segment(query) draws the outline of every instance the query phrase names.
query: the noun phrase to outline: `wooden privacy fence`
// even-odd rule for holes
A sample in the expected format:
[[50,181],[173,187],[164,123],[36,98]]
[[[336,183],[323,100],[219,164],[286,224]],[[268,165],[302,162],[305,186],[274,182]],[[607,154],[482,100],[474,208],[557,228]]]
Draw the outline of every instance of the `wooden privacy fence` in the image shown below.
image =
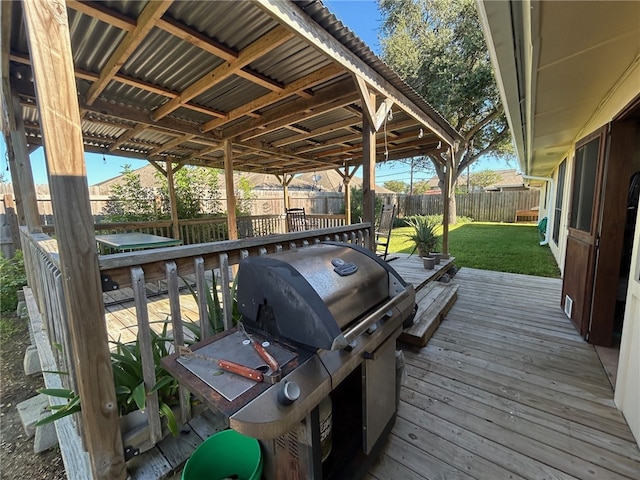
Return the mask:
[[[206,281],[206,271],[216,271],[220,278],[216,285],[228,286],[233,283],[231,266],[237,265],[242,258],[300,248],[326,240],[369,247],[369,224],[357,224],[348,226],[299,232],[240,240],[163,248],[159,249],[99,256],[100,276],[109,291],[127,289],[133,295],[136,329],[140,347],[140,356],[145,385],[147,390],[146,405],[150,440],[153,445],[160,441],[165,433],[162,427],[158,394],[150,389],[156,382],[156,367],[152,348],[149,306],[153,293],[146,286],[151,282],[165,282],[170,309],[171,337],[175,348],[183,344],[188,334],[184,324],[188,321],[181,308],[180,300],[182,279],[186,277],[192,278],[197,292],[198,324],[202,338],[210,336],[209,311],[206,299],[208,291],[218,296],[222,305],[224,329],[233,327],[233,302],[229,288],[224,287],[217,291]],[[37,308],[35,312],[46,334],[46,342],[37,348],[46,348],[50,357],[55,350],[52,370],[67,372],[64,387],[74,389],[82,379],[77,378],[73,360],[77,353],[73,351],[67,321],[66,312],[68,302],[83,302],[82,297],[66,298],[62,287],[61,270],[56,241],[45,234],[30,234],[23,228],[21,234],[25,252],[25,265],[30,289],[25,290],[27,304]],[[92,429],[82,429],[82,417],[75,415],[73,419],[66,417],[65,435],[58,434],[67,472],[73,471],[76,478],[91,478],[89,465],[80,445],[91,445],[93,442],[82,442],[82,433]],[[180,386],[180,404],[177,417],[184,423],[191,419],[190,393]],[[114,382],[113,376],[105,375],[100,379],[105,385]],[[98,402],[100,393],[96,391],[96,398],[81,400]],[[78,362],[92,361],[88,358],[78,358]],[[50,348],[61,344],[62,350]],[[75,462],[71,467],[67,461]]]
[[[471,217],[474,221],[490,222],[514,222],[517,210],[528,210],[539,207],[540,197],[540,191],[536,189],[525,190],[494,192],[480,192],[455,194],[457,216]],[[383,199],[383,203],[396,203],[399,207],[399,217],[414,215],[434,215],[443,213],[443,200],[441,195],[416,195],[410,196],[402,194],[377,194]]]

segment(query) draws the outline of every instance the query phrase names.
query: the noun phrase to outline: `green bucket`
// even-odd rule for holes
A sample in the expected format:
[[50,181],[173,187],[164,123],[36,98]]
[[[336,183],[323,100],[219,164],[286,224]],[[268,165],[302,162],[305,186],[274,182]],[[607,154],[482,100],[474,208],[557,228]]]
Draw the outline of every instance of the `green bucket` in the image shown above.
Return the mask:
[[230,478],[241,480],[260,480],[263,468],[263,460],[259,444],[256,439],[243,435],[233,430],[229,429],[220,432],[210,437],[197,448],[186,463],[182,475],[182,480],[221,480]]

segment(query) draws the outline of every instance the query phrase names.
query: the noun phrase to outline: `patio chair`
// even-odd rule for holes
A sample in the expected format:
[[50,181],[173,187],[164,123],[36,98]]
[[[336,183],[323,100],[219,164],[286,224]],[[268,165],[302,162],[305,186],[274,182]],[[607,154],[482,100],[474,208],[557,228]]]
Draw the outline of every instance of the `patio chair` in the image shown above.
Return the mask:
[[382,209],[377,227],[375,233],[376,254],[386,261],[387,261],[388,248],[392,229],[396,211],[395,205],[384,205]]
[[306,216],[304,208],[291,208],[286,210],[286,214],[287,226],[288,232],[296,232],[308,230]]

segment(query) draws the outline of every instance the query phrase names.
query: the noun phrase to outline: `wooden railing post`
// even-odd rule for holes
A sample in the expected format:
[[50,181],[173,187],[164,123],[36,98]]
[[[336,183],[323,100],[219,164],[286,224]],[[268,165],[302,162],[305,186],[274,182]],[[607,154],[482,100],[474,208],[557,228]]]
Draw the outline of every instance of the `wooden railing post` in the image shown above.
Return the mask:
[[24,0],[22,5],[36,91],[37,104],[46,156],[53,205],[62,279],[77,375],[78,393],[81,399],[84,438],[89,457],[94,479],[123,480],[127,477],[126,470],[104,313],[104,308],[97,253],[84,160],[82,133],[70,40],[66,3],[62,0]]

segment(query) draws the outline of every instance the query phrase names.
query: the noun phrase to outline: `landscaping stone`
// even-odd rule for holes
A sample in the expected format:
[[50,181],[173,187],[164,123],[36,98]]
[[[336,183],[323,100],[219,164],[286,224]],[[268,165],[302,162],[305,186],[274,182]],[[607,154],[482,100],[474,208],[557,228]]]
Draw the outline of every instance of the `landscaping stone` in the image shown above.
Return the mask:
[[34,453],[40,453],[49,449],[56,445],[58,441],[57,435],[54,424],[52,423],[37,427],[33,425],[42,418],[51,414],[45,408],[49,406],[49,401],[47,395],[39,394],[24,401],[18,404],[17,408],[24,430],[29,438],[34,437]]
[[37,349],[35,345],[29,345],[26,349],[23,364],[25,375],[31,375],[42,372],[41,364]]

